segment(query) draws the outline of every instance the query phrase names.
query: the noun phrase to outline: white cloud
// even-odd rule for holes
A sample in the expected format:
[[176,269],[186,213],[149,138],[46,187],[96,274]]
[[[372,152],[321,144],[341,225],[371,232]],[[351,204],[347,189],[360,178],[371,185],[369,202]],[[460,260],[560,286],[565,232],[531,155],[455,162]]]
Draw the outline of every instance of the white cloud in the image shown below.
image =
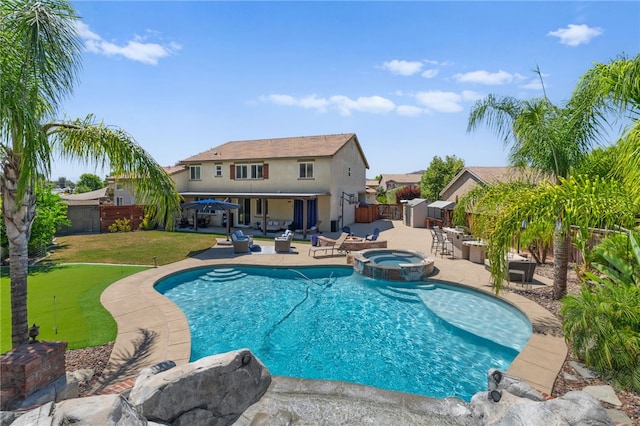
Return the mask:
[[481,99],[485,97],[486,96],[478,92],[466,90],[461,92],[462,100],[465,101],[469,101],[473,102],[477,100]]
[[289,95],[271,94],[273,95],[264,95],[259,97],[260,102],[270,102],[278,105],[293,106],[297,105],[297,100],[293,97]]
[[423,64],[420,62],[414,61],[394,60],[396,59],[383,63],[382,68],[394,74],[404,76],[409,76],[413,75],[421,71]]
[[418,92],[416,95],[416,101],[420,104],[432,110],[443,112],[458,112],[463,110],[461,103],[464,99],[461,95],[453,92],[433,91],[428,91],[424,92]]
[[593,38],[603,34],[603,29],[599,27],[592,28],[585,24],[578,25],[574,24],[570,24],[565,28],[561,28],[555,31],[551,31],[546,35],[548,35],[560,38],[560,43],[570,46],[576,46],[589,43]]
[[539,79],[531,79],[531,80],[519,86],[521,88],[529,90],[542,90],[543,86]]
[[421,75],[424,78],[432,78],[438,75],[439,71],[438,69],[427,69],[422,72]]
[[408,105],[401,105],[397,107],[397,114],[403,116],[412,116],[410,117],[422,115],[427,112],[422,108],[416,106]]
[[511,83],[515,79],[522,77],[518,74],[512,74],[502,70],[493,73],[483,70],[480,70],[471,72],[454,74],[454,78],[459,82],[468,83],[476,83],[488,85],[499,85]]
[[378,96],[364,97],[360,97],[355,100],[353,100],[345,96],[337,95],[330,98],[331,103],[336,106],[342,115],[349,116],[352,111],[356,111],[374,113],[385,113],[395,110],[395,104],[391,101],[385,98]]
[[83,22],[77,20],[76,27],[78,34],[84,42],[86,49],[90,52],[107,56],[121,56],[134,61],[141,62],[146,64],[157,65],[159,59],[170,55],[176,51],[180,50],[181,46],[175,43],[170,43],[166,45],[146,42],[143,37],[137,36],[125,44],[121,45],[103,40],[102,37],[90,30],[89,26]]
[[265,103],[272,103],[277,105],[292,106],[308,109],[314,109],[320,112],[325,112],[331,106],[335,107],[342,115],[349,116],[352,111],[356,111],[379,114],[382,113],[387,113],[395,109],[395,104],[391,101],[380,96],[360,97],[354,100],[342,95],[336,95],[329,98],[318,97],[314,94],[309,96],[297,98],[289,95],[275,94],[258,96],[258,101]]

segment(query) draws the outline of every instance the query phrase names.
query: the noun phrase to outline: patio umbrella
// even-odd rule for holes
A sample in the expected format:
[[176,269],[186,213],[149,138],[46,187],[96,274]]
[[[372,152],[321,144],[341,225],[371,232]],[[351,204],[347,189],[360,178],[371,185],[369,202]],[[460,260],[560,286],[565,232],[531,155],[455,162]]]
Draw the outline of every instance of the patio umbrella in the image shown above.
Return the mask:
[[[236,209],[240,207],[239,204],[223,201],[212,199],[207,199],[203,200],[199,200],[187,203],[185,203],[182,207],[183,210],[188,209],[195,210],[196,214],[194,220],[194,229],[198,230],[197,229],[197,216],[198,212],[228,211]],[[227,219],[227,240],[229,237],[230,225],[228,216]]]

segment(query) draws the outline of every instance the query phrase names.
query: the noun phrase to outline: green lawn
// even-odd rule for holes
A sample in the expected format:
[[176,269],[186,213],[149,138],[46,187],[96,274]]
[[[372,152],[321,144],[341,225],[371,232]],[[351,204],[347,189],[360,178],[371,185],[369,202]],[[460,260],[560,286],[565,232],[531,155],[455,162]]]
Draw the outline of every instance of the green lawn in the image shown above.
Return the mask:
[[154,256],[159,266],[175,262],[197,254],[215,245],[220,235],[191,233],[186,232],[144,231],[134,232],[94,234],[57,237],[55,241],[56,245],[50,252],[50,256],[45,259],[45,263],[103,263],[154,266]]
[[[28,279],[28,307],[29,325],[35,323],[41,327],[39,339],[68,341],[68,349],[74,349],[101,345],[115,340],[117,329],[116,323],[99,301],[102,291],[113,282],[147,268],[136,266],[82,265],[65,265],[48,267],[32,267]],[[9,268],[2,268],[0,278],[0,353],[4,353],[11,348],[10,287]]]

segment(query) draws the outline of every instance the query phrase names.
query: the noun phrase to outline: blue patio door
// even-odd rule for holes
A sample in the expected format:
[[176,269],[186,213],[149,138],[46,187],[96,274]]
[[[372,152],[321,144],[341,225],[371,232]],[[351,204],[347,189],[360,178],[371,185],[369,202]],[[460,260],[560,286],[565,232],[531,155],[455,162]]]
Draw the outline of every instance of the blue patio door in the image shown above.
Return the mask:
[[315,225],[317,221],[317,199],[309,200],[303,200],[295,199],[294,202],[294,223],[297,229],[302,229],[303,225],[303,213],[304,215],[303,206],[304,208],[303,202],[307,201],[307,229]]
[[250,225],[251,221],[251,199],[247,198],[239,198],[237,203],[241,205],[238,211],[237,225]]

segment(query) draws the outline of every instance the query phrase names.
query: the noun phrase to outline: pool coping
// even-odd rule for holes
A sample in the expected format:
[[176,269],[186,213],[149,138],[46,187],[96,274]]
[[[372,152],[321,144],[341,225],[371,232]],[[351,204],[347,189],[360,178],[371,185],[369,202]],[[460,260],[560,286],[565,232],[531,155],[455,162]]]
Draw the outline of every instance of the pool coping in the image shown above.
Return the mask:
[[[118,332],[110,359],[93,391],[98,394],[112,385],[137,377],[141,369],[166,360],[172,360],[179,365],[189,363],[191,340],[188,324],[184,313],[174,304],[154,289],[155,283],[162,278],[183,270],[224,264],[274,266],[299,266],[346,265],[345,256],[314,258],[308,255],[309,245],[293,242],[293,252],[282,254],[235,254],[230,246],[214,247],[192,258],[140,272],[120,280],[108,287],[101,296],[101,301],[113,316],[118,326]],[[563,337],[545,334],[544,330],[561,330],[561,324],[555,316],[538,304],[513,292],[503,291],[498,297],[516,307],[528,317],[532,324],[534,332],[525,346],[509,367],[508,374],[520,377],[546,396],[550,395],[557,376],[567,355],[567,347]],[[495,296],[489,283],[489,272],[481,265],[462,259],[436,258],[433,279],[472,288]],[[382,232],[381,237],[386,233],[390,244],[389,248],[407,249],[407,245],[429,247],[430,234],[427,229],[407,228],[399,221],[393,221],[393,228]],[[535,275],[537,285],[551,285],[550,280]],[[271,242],[259,241],[262,246]]]

